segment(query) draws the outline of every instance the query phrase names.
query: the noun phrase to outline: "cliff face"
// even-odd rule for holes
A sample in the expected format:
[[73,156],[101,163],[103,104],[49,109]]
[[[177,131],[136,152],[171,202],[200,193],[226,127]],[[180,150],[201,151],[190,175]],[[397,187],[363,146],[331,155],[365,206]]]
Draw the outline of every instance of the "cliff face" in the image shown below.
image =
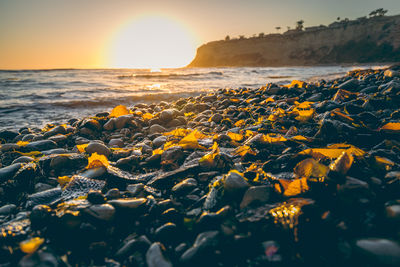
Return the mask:
[[275,66],[331,64],[338,63],[393,62],[400,61],[400,15],[387,17],[378,17],[331,24],[329,27],[313,27],[301,32],[292,31],[282,34],[272,34],[262,37],[224,41],[216,41],[205,44],[198,48],[195,59],[190,63],[189,67],[248,66]]

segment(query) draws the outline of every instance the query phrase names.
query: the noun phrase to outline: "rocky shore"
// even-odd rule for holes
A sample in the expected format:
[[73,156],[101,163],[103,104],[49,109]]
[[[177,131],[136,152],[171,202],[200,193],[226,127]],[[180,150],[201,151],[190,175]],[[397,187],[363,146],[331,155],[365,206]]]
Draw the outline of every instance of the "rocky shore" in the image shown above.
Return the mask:
[[130,107],[120,106],[90,118],[72,119],[65,124],[49,124],[43,129],[22,128],[17,132],[0,130],[0,266],[322,266],[400,266],[400,65],[382,70],[356,70],[339,79],[309,84],[298,80],[284,86],[271,83],[261,88],[220,89],[214,93],[178,100],[172,103],[140,104]]

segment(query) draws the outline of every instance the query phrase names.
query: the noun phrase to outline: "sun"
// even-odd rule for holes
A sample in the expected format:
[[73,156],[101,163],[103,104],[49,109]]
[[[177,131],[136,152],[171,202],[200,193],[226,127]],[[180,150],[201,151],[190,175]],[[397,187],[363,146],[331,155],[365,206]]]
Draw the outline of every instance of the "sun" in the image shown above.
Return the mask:
[[110,67],[119,68],[175,68],[187,66],[194,57],[196,50],[196,43],[194,35],[183,25],[170,18],[161,16],[148,16],[136,19],[122,26],[113,39],[110,46],[109,57],[109,63]]

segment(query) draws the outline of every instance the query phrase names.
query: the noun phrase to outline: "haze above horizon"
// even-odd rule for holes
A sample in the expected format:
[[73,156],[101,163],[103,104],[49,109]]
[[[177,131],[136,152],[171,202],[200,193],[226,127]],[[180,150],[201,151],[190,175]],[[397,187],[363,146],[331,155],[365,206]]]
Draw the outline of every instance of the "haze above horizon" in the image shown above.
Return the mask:
[[400,14],[400,2],[396,0],[373,1],[339,0],[335,1],[323,0],[259,0],[241,1],[237,0],[203,1],[178,0],[162,1],[116,0],[112,1],[100,0],[67,1],[53,0],[0,0],[0,69],[90,68],[108,68],[112,67],[133,68],[147,68],[180,67],[188,64],[195,54],[196,48],[206,42],[223,39],[227,35],[234,37],[241,35],[250,36],[263,32],[267,34],[277,32],[276,27],[281,27],[280,32],[286,31],[288,26],[293,28],[297,20],[305,20],[304,27],[332,23],[337,17],[353,19],[368,15],[373,9],[382,8],[389,10],[387,15]]

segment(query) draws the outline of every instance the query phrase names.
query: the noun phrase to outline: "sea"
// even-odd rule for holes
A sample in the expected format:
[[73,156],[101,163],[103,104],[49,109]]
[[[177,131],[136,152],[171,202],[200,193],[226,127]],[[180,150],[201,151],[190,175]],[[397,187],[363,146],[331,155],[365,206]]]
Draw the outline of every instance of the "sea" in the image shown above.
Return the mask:
[[295,79],[310,82],[315,82],[321,79],[330,80],[344,75],[349,71],[356,69],[375,68],[386,67],[383,65],[348,65],[344,66],[290,67],[251,67],[229,68],[190,68],[168,69],[57,69],[35,70],[0,70],[0,130],[8,129],[17,130],[26,127],[43,127],[48,123],[64,123],[73,118],[81,118],[94,115],[100,112],[109,111],[114,107],[121,104],[128,107],[140,103],[154,103],[174,100],[184,97],[194,96],[204,93],[209,93],[221,88],[257,88],[271,82],[285,84]]

